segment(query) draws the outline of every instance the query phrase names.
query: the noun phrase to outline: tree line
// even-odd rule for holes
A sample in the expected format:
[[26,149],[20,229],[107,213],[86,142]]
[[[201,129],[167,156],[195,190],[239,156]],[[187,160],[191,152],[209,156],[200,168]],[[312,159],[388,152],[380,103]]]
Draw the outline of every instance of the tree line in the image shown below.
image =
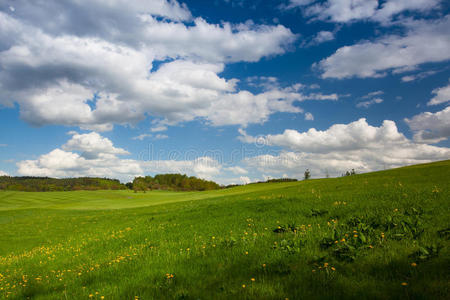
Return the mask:
[[66,178],[60,179],[45,177],[22,177],[0,176],[0,190],[22,191],[33,192],[62,191],[89,190],[119,190],[126,189],[126,186],[116,179],[88,177],[74,178]]
[[154,176],[136,177],[133,181],[125,184],[120,183],[117,179],[100,178],[92,177],[70,178],[59,179],[46,177],[22,177],[0,176],[0,190],[36,192],[63,191],[88,190],[116,190],[133,189],[136,193],[137,191],[162,190],[185,191],[200,191],[217,189],[221,188],[217,183],[201,179],[193,176],[189,177],[181,174],[161,174]]
[[131,188],[136,192],[140,191],[159,190],[189,191],[199,191],[219,189],[220,187],[217,183],[192,176],[188,177],[187,175],[177,174],[161,174],[154,176],[136,177],[133,181],[131,185],[127,184],[129,188]]

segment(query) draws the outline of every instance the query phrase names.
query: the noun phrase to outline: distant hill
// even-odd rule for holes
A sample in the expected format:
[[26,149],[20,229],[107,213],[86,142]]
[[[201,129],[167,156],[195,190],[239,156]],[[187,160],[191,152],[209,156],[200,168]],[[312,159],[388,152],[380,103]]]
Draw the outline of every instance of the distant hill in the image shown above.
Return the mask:
[[117,190],[126,189],[125,185],[120,183],[120,181],[115,179],[89,177],[75,178],[68,178],[60,179],[45,177],[20,177],[0,176],[0,190],[2,190],[36,192],[57,191],[93,190]]
[[161,190],[188,191],[198,191],[213,190],[221,188],[216,182],[204,180],[193,176],[189,177],[187,175],[177,174],[160,174],[153,177],[152,176],[138,177],[134,179],[131,187],[136,191]]

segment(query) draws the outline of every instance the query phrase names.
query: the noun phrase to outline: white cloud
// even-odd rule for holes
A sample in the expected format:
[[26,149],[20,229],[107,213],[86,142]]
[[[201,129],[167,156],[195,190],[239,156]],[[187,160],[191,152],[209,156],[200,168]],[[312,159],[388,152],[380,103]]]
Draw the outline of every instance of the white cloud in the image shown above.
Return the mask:
[[152,132],[159,132],[166,131],[168,129],[167,126],[161,125],[159,126],[153,127],[149,130]]
[[[14,101],[19,103],[21,118],[35,126],[54,124],[73,126],[99,131],[111,130],[114,124],[135,124],[148,115],[162,119],[164,126],[201,117],[214,125],[245,124],[267,120],[269,115],[280,110],[295,109],[283,99],[271,100],[265,95],[255,95],[245,91],[236,91],[236,79],[228,79],[218,76],[224,69],[225,63],[243,61],[255,62],[264,57],[285,53],[297,36],[284,26],[255,25],[251,22],[236,24],[223,22],[219,25],[211,24],[200,18],[193,19],[187,7],[175,1],[160,0],[125,4],[123,0],[109,1],[69,1],[63,2],[50,0],[46,2],[16,1],[16,14],[4,12],[0,6],[0,100],[3,105],[12,105]],[[241,100],[261,111],[246,115],[249,119],[228,118],[221,120],[214,112],[220,108],[225,115],[234,115]],[[266,105],[252,105],[261,98],[265,98]],[[238,106],[222,105],[230,99]],[[152,68],[157,60],[162,61],[158,68]],[[162,131],[163,126],[155,127]]]
[[437,73],[439,71],[427,71],[425,72],[421,72],[416,74],[404,76],[401,78],[402,82],[409,82],[417,80],[421,80],[425,78],[433,75]]
[[0,176],[9,176],[8,173],[4,172],[5,171],[0,170]]
[[363,78],[372,77],[383,77],[391,70],[399,72],[407,71],[423,63],[438,62],[450,59],[450,20],[450,16],[437,21],[415,21],[408,24],[408,29],[405,35],[392,35],[386,36],[374,41],[364,41],[354,45],[341,47],[334,54],[314,65],[322,71],[322,78],[336,78],[340,79],[354,77],[359,77]]
[[132,140],[139,140],[141,141],[147,138],[149,138],[153,136],[152,134],[142,134],[134,137],[132,137]]
[[[333,125],[328,129],[324,131],[319,131],[314,128],[309,129],[307,132],[299,132],[295,130],[287,129],[281,134],[265,136],[266,145],[275,146],[281,146],[296,151],[320,153],[329,153],[335,151],[342,151],[357,150],[372,145],[376,145],[381,141],[384,143],[391,143],[402,142],[406,139],[402,134],[397,131],[397,127],[393,121],[386,120],[381,127],[375,127],[368,125],[366,119],[362,118],[357,121],[347,124],[337,124]],[[246,142],[253,141],[247,137]]]
[[333,32],[329,31],[319,31],[313,39],[313,44],[320,44],[329,41],[334,40],[335,37]]
[[166,139],[170,136],[163,134],[156,134],[155,137],[155,139],[159,140],[162,139]]
[[305,112],[305,120],[309,120],[310,121],[314,120],[314,115],[313,117],[312,113],[307,112],[306,114]]
[[371,92],[366,95],[361,97],[363,99],[367,99],[371,98],[375,96],[378,96],[384,94],[384,92],[380,90],[372,92]]
[[241,176],[240,179],[241,183],[243,184],[247,184],[251,183],[251,179],[249,177],[245,176]]
[[232,166],[234,167],[230,167],[224,168],[224,170],[232,172],[233,174],[242,175],[246,174],[249,172],[243,168],[239,166]]
[[[366,172],[383,169],[446,159],[450,156],[450,149],[446,148],[416,143],[408,139],[398,131],[395,122],[386,120],[380,127],[369,126],[364,118],[348,124],[336,124],[324,131],[319,131],[313,128],[304,133],[293,130],[287,130],[282,134],[265,136],[268,145],[283,147],[286,150],[277,155],[262,155],[245,159],[248,168],[254,168],[261,172],[265,172],[277,177],[287,173],[291,177],[302,178],[304,170],[309,168],[314,176],[325,176],[326,171],[335,176],[353,168],[359,172]],[[248,136],[242,141],[251,142],[251,138]]]
[[381,3],[377,0],[329,0],[322,2],[311,0],[290,0],[290,4],[283,8],[290,9],[298,7],[302,7],[305,15],[317,20],[343,23],[362,20],[369,20],[377,22],[386,23],[390,22],[395,16],[406,11],[414,11],[425,12],[435,8],[439,7],[440,0],[388,0]]
[[405,118],[405,121],[414,133],[414,140],[418,142],[425,143],[436,143],[440,141],[445,140],[450,136],[450,106],[442,110],[435,113],[428,112],[424,112],[415,116],[410,119]]
[[[25,160],[17,163],[18,169],[18,174],[28,176],[45,176],[62,178],[67,177],[95,176],[102,177],[117,178],[123,181],[127,181],[131,180],[136,176],[140,176],[148,174],[167,173],[183,173],[196,176],[207,179],[212,179],[219,174],[222,167],[218,161],[209,157],[202,157],[192,160],[151,160],[151,161],[128,159],[121,159],[116,155],[127,153],[124,150],[114,147],[109,139],[99,136],[89,134],[83,135],[75,136],[60,148],[57,148],[46,154],[41,155],[40,157],[34,160]],[[81,154],[72,151],[82,152]]]
[[436,95],[426,104],[428,105],[436,105],[448,102],[450,101],[450,84],[447,85],[447,86],[435,89],[431,92]]
[[383,102],[383,99],[379,98],[375,98],[367,101],[360,102],[356,104],[356,107],[361,108],[367,108],[374,104],[378,104]]
[[320,93],[313,93],[304,97],[306,98],[304,99],[313,100],[325,100],[336,101],[339,99],[338,95],[334,93],[332,94],[325,95]]
[[66,144],[62,145],[61,149],[68,151],[77,151],[81,152],[81,156],[86,159],[93,159],[97,158],[102,155],[126,155],[131,153],[123,149],[114,147],[112,142],[107,138],[103,137],[96,132],[92,132],[87,134],[74,134],[70,140]]

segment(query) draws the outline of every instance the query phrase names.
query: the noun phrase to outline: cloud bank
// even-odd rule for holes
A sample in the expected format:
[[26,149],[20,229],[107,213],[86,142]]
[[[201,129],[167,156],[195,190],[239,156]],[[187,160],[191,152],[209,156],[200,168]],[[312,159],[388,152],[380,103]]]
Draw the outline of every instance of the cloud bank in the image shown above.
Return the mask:
[[327,129],[322,131],[312,128],[305,132],[299,132],[295,130],[285,130],[282,134],[268,135],[256,138],[241,131],[241,141],[247,143],[261,142],[262,138],[266,146],[277,146],[283,149],[279,155],[262,155],[244,159],[247,166],[256,169],[261,172],[270,173],[276,177],[286,173],[290,176],[302,178],[304,170],[308,168],[312,170],[315,176],[324,176],[327,172],[333,177],[353,168],[359,172],[366,172],[415,164],[450,158],[450,148],[438,147],[415,142],[408,139],[398,131],[394,121],[385,120],[380,127],[370,126],[364,118],[357,121],[347,124],[336,124]]

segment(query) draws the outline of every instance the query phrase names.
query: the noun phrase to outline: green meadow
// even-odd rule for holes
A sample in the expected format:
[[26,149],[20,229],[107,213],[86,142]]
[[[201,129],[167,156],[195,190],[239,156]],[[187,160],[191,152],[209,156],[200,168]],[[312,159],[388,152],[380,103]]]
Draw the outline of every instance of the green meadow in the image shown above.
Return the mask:
[[156,191],[146,193],[126,191],[22,192],[0,191],[0,298],[15,299],[316,299],[446,299],[450,293],[450,161],[433,163],[339,178],[309,180],[296,182],[255,184],[227,189],[203,192],[178,192]]

